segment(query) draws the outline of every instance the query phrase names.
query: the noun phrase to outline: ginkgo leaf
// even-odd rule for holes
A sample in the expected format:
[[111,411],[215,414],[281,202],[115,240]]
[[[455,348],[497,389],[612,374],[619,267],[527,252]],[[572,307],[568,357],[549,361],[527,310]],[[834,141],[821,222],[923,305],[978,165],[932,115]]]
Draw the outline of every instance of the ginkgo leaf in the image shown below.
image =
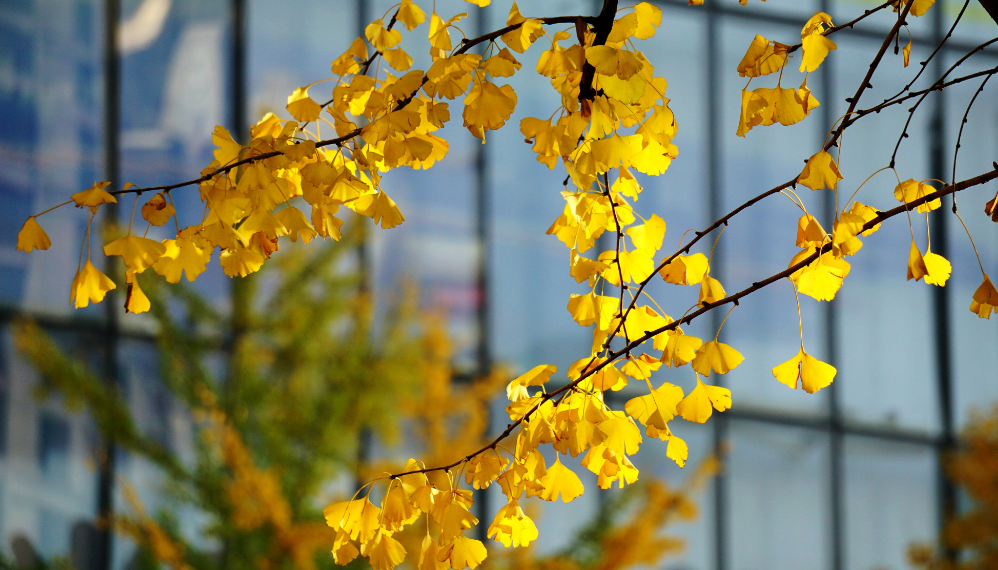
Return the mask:
[[826,13],[818,12],[808,20],[801,32],[803,55],[799,71],[804,72],[814,72],[824,60],[830,50],[838,49],[836,44],[821,33],[832,26],[831,17]]
[[638,452],[642,439],[640,431],[631,418],[620,412],[616,412],[608,418],[600,422],[596,427],[602,435],[601,443],[619,455],[633,455]]
[[106,256],[121,256],[128,269],[136,273],[140,273],[155,263],[166,251],[166,246],[157,241],[137,236],[129,235],[118,239],[104,246],[103,250]]
[[836,369],[832,366],[819,360],[808,354],[801,348],[795,357],[773,368],[772,371],[777,380],[795,390],[799,380],[804,391],[811,394],[831,384],[836,373]]
[[786,65],[788,46],[773,42],[760,35],[756,35],[737,67],[737,71],[741,77],[757,77],[767,75],[778,71]]
[[42,227],[37,222],[35,217],[31,216],[26,220],[18,234],[16,250],[30,253],[33,249],[46,250],[51,246],[51,241],[49,237]]
[[648,2],[641,2],[634,6],[634,11],[637,21],[637,28],[633,36],[640,39],[647,39],[653,36],[657,27],[661,25],[662,19],[661,9]]
[[537,527],[530,517],[525,514],[515,499],[511,500],[508,504],[499,509],[488,529],[488,536],[508,547],[525,547],[538,537]]
[[230,277],[245,277],[260,270],[265,260],[264,256],[258,251],[254,249],[246,247],[241,244],[235,244],[234,249],[222,251],[220,255],[220,263],[225,274]]
[[722,412],[730,408],[731,404],[730,390],[722,387],[706,385],[698,377],[696,387],[677,405],[677,411],[685,420],[697,423],[704,423],[711,417],[713,409]]
[[704,376],[709,377],[712,371],[721,374],[725,374],[739,365],[745,358],[733,347],[715,340],[705,343],[698,349],[691,365],[695,371]]
[[299,238],[306,244],[316,237],[317,233],[304,214],[300,209],[290,206],[274,214],[277,220],[286,230],[287,234],[292,242],[297,242]]
[[484,139],[484,130],[495,130],[501,128],[510,117],[517,103],[517,97],[511,86],[507,85],[500,87],[488,81],[483,81],[475,84],[465,97],[465,107],[463,112],[464,124],[474,136]]
[[452,570],[462,570],[465,568],[475,568],[484,561],[487,555],[487,550],[481,541],[460,535],[455,538],[453,542],[448,545],[442,547],[438,555],[438,560],[443,561],[448,561]]
[[362,555],[368,558],[370,564],[374,570],[391,570],[404,561],[406,552],[402,544],[391,536],[389,532],[379,529],[372,540],[362,543],[360,551]]
[[542,21],[536,20],[528,20],[520,14],[517,4],[514,2],[511,7],[506,24],[509,26],[520,24],[520,26],[500,36],[501,40],[510,48],[518,53],[522,53],[544,34]]
[[659,359],[654,358],[647,354],[643,354],[639,356],[628,360],[621,369],[621,372],[632,378],[642,380],[647,379],[651,377],[651,373],[661,367],[662,363]]
[[88,259],[75,276],[71,285],[71,301],[77,309],[87,307],[90,302],[99,303],[103,300],[107,292],[116,288],[114,282],[95,267]]
[[411,31],[426,20],[426,14],[411,0],[402,0],[396,14],[396,19],[401,22],[407,29]]
[[93,186],[86,190],[74,194],[70,197],[75,203],[77,207],[89,207],[92,213],[96,213],[98,208],[105,203],[117,203],[117,199],[112,195],[104,190],[110,183],[108,182],[96,182]]
[[538,365],[511,381],[507,387],[507,397],[512,401],[518,401],[530,396],[525,389],[529,386],[540,386],[547,382],[550,378],[557,370],[556,365]]
[[143,218],[152,225],[158,227],[164,225],[175,213],[175,209],[173,205],[169,203],[163,193],[158,193],[151,198],[141,207],[141,214]]
[[697,352],[704,343],[700,338],[683,334],[678,328],[672,331],[667,331],[667,344],[663,349],[662,360],[667,366],[677,368],[691,362],[695,357]]
[[908,0],[906,4],[910,2],[913,4],[909,13],[916,17],[920,17],[926,13],[930,7],[934,5],[935,0]]
[[388,229],[393,228],[404,222],[405,218],[393,200],[384,191],[380,191],[371,194],[367,194],[362,196],[352,203],[352,209],[359,214],[372,218],[375,223],[379,223],[383,229]]
[[626,80],[640,71],[644,65],[633,52],[604,45],[586,47],[586,61],[594,67],[597,73],[602,75],[613,76]]
[[126,311],[135,314],[146,312],[151,308],[151,304],[138,282],[135,272],[128,268],[125,273],[127,285],[125,307]]
[[[799,292],[821,301],[831,301],[841,286],[843,281],[850,271],[851,265],[843,259],[835,257],[832,252],[826,252],[806,266],[793,273],[789,278],[796,283]],[[805,249],[798,253],[788,264],[788,268],[796,265],[812,254],[811,250]]]
[[[936,189],[929,185],[912,179],[908,179],[898,184],[894,191],[895,199],[906,204],[935,192]],[[941,206],[941,199],[937,198],[921,204],[915,209],[919,213],[925,213],[937,209]]]
[[726,293],[723,287],[719,281],[706,274],[701,281],[701,286],[698,299],[698,305],[702,306],[713,303],[725,298]]
[[672,436],[666,424],[677,415],[677,406],[684,396],[682,388],[668,383],[664,383],[659,388],[652,390],[650,394],[631,399],[625,405],[625,412],[646,426],[646,435],[664,440]]
[[981,285],[975,290],[970,307],[970,311],[976,314],[981,318],[985,318],[989,319],[992,312],[998,305],[998,291],[992,283],[987,275],[985,274]]
[[586,295],[571,294],[567,307],[573,318],[580,326],[587,327],[598,322],[598,328],[602,330],[608,329],[611,320],[619,307],[619,299],[607,296],[596,295],[594,292]]
[[666,223],[662,218],[654,213],[644,224],[628,228],[625,232],[631,239],[632,244],[637,248],[654,252],[661,248],[666,230]]
[[560,463],[560,456],[556,456],[556,462],[549,467],[539,482],[544,489],[539,496],[542,500],[551,501],[556,501],[560,495],[563,502],[567,503],[582,495],[584,488],[582,482],[574,472]]
[[707,257],[702,253],[696,253],[689,256],[681,255],[672,260],[670,263],[661,269],[660,274],[666,282],[682,285],[695,285],[700,283],[709,270],[709,263]]
[[923,257],[923,262],[926,269],[926,274],[924,277],[924,283],[940,286],[944,286],[951,274],[952,270],[952,265],[947,259],[937,254],[928,251]]
[[443,515],[441,521],[441,541],[447,542],[458,536],[465,530],[479,523],[478,519],[468,511],[468,507],[459,501],[453,500],[443,509]]
[[823,150],[809,158],[803,170],[798,178],[798,182],[814,190],[821,190],[826,188],[834,190],[838,181],[842,179],[840,171],[832,156],[827,152]]
[[668,440],[668,444],[666,453],[667,457],[671,459],[681,468],[683,468],[688,458],[688,446],[684,440],[674,435],[672,435]]
[[392,532],[396,532],[401,530],[406,526],[414,522],[421,514],[419,510],[413,507],[410,503],[407,495],[401,485],[393,485],[383,498],[382,501],[380,525],[385,529]]
[[421,548],[420,555],[417,566],[418,570],[443,570],[448,567],[447,561],[442,561],[438,560],[440,549],[439,544],[427,533],[421,544]]
[[928,270],[923,257],[913,239],[910,246],[906,280],[912,280],[910,279],[920,280],[928,274]]
[[490,486],[509,464],[509,460],[500,456],[488,454],[482,454],[474,457],[468,461],[465,473],[465,479],[467,483],[472,485],[474,489],[485,489]]
[[199,274],[204,271],[211,255],[211,250],[198,247],[190,238],[180,236],[175,240],[169,239],[162,242],[167,249],[152,266],[156,273],[163,276],[170,283],[179,283],[182,274],[186,275],[188,281],[193,282]]
[[796,240],[797,247],[808,248],[821,246],[824,242],[826,236],[825,232],[816,218],[808,213],[799,218]]
[[381,19],[378,19],[373,21],[365,27],[365,36],[368,40],[379,52],[383,52],[396,46],[402,39],[401,33],[397,30],[388,30]]
[[320,105],[309,97],[307,88],[298,87],[288,98],[286,109],[298,122],[312,122],[317,120],[321,113],[321,109]]

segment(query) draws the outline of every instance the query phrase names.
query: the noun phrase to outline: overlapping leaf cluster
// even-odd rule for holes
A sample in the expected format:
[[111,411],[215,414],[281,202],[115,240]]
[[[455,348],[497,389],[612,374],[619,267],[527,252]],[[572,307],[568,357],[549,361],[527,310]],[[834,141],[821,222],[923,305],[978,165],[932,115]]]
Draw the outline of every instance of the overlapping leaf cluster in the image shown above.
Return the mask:
[[[430,168],[447,154],[448,144],[437,132],[452,119],[450,105],[461,99],[463,126],[483,141],[508,122],[518,102],[514,87],[504,81],[522,70],[517,56],[538,43],[544,48],[535,67],[558,95],[558,106],[548,118],[525,117],[518,126],[543,166],[565,169],[564,208],[547,230],[569,249],[569,273],[584,290],[570,296],[566,307],[577,324],[593,329],[591,349],[554,382],[555,366],[540,364],[507,385],[509,427],[491,443],[450,464],[430,466],[413,459],[399,472],[377,478],[362,497],[328,506],[324,515],[336,534],[332,555],[342,564],[364,555],[378,570],[390,570],[408,555],[395,533],[422,520],[427,531],[418,556],[419,570],[476,568],[487,555],[485,545],[465,533],[480,521],[472,514],[473,490],[498,484],[507,501],[488,527],[488,535],[507,546],[525,546],[537,538],[537,527],[520,505],[528,497],[569,502],[584,493],[581,479],[561,461],[561,456],[579,457],[602,489],[634,483],[639,474],[631,459],[647,437],[667,442],[667,455],[682,467],[688,456],[687,444],[669,427],[675,418],[700,424],[731,407],[730,390],[703,382],[713,374],[724,375],[743,363],[743,356],[716,336],[706,340],[685,333],[681,325],[779,280],[789,279],[795,292],[820,301],[832,301],[850,270],[848,259],[890,217],[939,209],[941,196],[998,178],[998,170],[938,189],[930,181],[898,180],[894,195],[900,206],[883,212],[849,197],[826,231],[794,189],[801,187],[837,193],[842,176],[838,166],[842,131],[864,116],[915,96],[907,90],[869,110],[856,107],[872,75],[909,16],[922,16],[934,0],[891,0],[844,25],[848,26],[893,6],[897,18],[845,114],[799,175],[735,209],[668,255],[661,255],[667,225],[659,214],[640,215],[636,209],[644,177],[662,175],[677,157],[677,123],[666,96],[667,83],[636,45],[654,35],[663,18],[659,9],[645,1],[624,9],[607,0],[599,16],[527,17],[513,2],[504,29],[454,43],[464,13],[448,19],[403,0],[388,19],[375,20],[332,64],[332,97],[321,104],[310,95],[321,83],[299,88],[288,99],[289,122],[268,115],[253,127],[247,145],[233,140],[221,126],[215,131],[216,158],[197,181],[205,207],[202,219],[161,243],[131,235],[106,245],[105,254],[122,256],[130,289],[128,309],[139,313],[146,305],[133,277],[150,267],[171,282],[201,274],[217,246],[226,274],[243,276],[258,270],[284,239],[338,238],[343,207],[391,229],[405,219],[382,185],[384,174],[399,167]],[[743,88],[737,136],[746,136],[754,127],[798,124],[820,105],[807,85],[808,74],[820,68],[837,44],[830,38],[839,28],[821,11],[803,23],[798,44],[788,45],[756,36],[736,70],[750,81],[777,73],[776,87]],[[691,248],[747,207],[779,192],[802,210],[796,229],[796,253],[783,271],[730,294],[711,272],[711,257]],[[796,356],[771,369],[778,382],[813,393],[831,384],[837,370],[804,351],[803,332]],[[923,255],[913,229],[907,277],[943,287],[951,272],[950,263],[927,247]],[[696,301],[674,320],[644,289],[655,278],[680,287],[699,286]],[[87,260],[72,287],[77,307],[100,299],[115,285]],[[426,22],[431,61],[427,70],[411,70],[413,58],[403,50],[401,26],[411,32]],[[650,377],[664,365],[669,368],[691,367],[695,383],[691,391],[667,382],[655,387]],[[175,216],[168,192],[147,202],[140,213],[149,224],[162,225]],[[998,304],[998,293],[986,275],[969,308],[986,319]],[[117,198],[100,184],[72,198],[92,212]],[[21,249],[46,249],[50,243],[33,216],[22,231]],[[611,409],[604,394],[625,389],[632,381],[645,386],[648,394],[629,399],[622,410]],[[787,65],[799,55],[800,87],[782,87]],[[337,138],[321,139],[320,125],[332,126]],[[547,444],[556,451],[552,461],[541,452]],[[921,95],[944,88],[943,78]],[[568,25],[549,32],[545,25]]]

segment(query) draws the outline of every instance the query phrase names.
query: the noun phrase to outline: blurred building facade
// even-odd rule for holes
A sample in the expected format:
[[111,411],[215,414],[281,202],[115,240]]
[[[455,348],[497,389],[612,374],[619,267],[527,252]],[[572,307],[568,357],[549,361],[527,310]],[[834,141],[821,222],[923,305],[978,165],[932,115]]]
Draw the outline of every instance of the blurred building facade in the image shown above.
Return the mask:
[[[17,314],[31,313],[68,348],[120,385],[149,431],[182,446],[190,422],[156,379],[156,355],[146,319],[110,314],[101,306],[73,312],[67,296],[86,221],[77,211],[59,210],[45,219],[54,247],[40,256],[15,252],[16,235],[25,217],[109,176],[143,185],[188,178],[211,160],[210,130],[218,123],[236,131],[268,110],[282,115],[288,93],[329,74],[329,63],[369,21],[392,10],[391,0],[123,0],[117,15],[117,81],[107,81],[108,3],[100,0],[6,0],[0,4],[0,334],[0,543],[8,553],[14,538],[26,538],[43,557],[67,555],[76,522],[92,520],[98,508],[97,435],[86,417],[66,413],[59,401],[41,403],[32,395],[38,379],[12,346],[8,325]],[[702,495],[700,521],[686,528],[687,552],[662,566],[706,570],[903,568],[908,543],[933,538],[951,492],[939,474],[938,458],[972,410],[998,400],[998,329],[965,310],[979,281],[972,249],[961,227],[939,215],[933,219],[933,250],[952,260],[956,271],[945,290],[903,281],[909,236],[902,223],[884,227],[857,256],[845,287],[832,304],[802,303],[807,350],[840,370],[833,386],[812,397],[775,383],[769,368],[791,356],[798,332],[791,288],[778,285],[759,292],[732,314],[721,335],[746,356],[746,363],[723,380],[733,393],[734,408],[705,425],[675,428],[690,444],[692,461],[725,449],[726,469]],[[368,256],[378,292],[390,295],[403,275],[417,279],[426,304],[445,307],[460,350],[457,365],[469,372],[499,361],[519,370],[550,362],[563,370],[588,350],[589,336],[564,311],[567,295],[580,290],[568,274],[567,252],[546,230],[562,209],[561,175],[539,165],[516,127],[522,116],[547,116],[557,105],[545,78],[532,73],[540,46],[523,56],[524,69],[513,79],[520,101],[510,124],[482,146],[457,123],[444,129],[451,146],[448,158],[428,172],[395,173],[384,182],[408,220],[396,230],[372,232]],[[688,8],[686,0],[658,0],[665,17],[657,34],[642,47],[669,82],[670,104],[679,121],[679,158],[664,176],[648,182],[637,210],[666,217],[668,250],[690,226],[702,227],[748,198],[789,178],[843,111],[886,29],[873,22],[835,34],[838,49],[808,83],[822,105],[817,115],[792,128],[755,129],[744,139],[734,137],[743,82],[733,71],[755,33],[792,45],[807,17],[821,9],[842,23],[877,3],[858,0],[707,1],[705,7]],[[789,201],[747,211],[727,229],[715,255],[715,276],[735,288],[782,269],[792,253],[794,207]],[[966,84],[926,101],[931,108],[917,116],[897,162],[901,177],[949,179],[953,144],[974,85]],[[850,190],[887,161],[907,112],[899,107],[868,118],[847,132],[840,165]],[[998,153],[998,97],[980,97],[965,129],[957,179],[985,171]],[[557,549],[595,511],[598,493],[592,491],[571,504],[548,508],[542,518],[542,549]],[[932,78],[997,30],[975,3],[926,74]],[[910,24],[913,65],[927,58],[964,3],[955,0],[937,0],[936,8]],[[998,269],[998,230],[979,215],[979,201],[970,201],[968,223],[991,275]],[[896,57],[881,66],[867,100],[877,102],[895,93],[915,73]],[[596,13],[595,0],[542,0],[520,6],[530,16]],[[647,442],[638,458],[639,466],[673,481],[684,477],[655,442]],[[116,473],[151,490],[158,480],[150,468],[120,455]],[[227,279],[214,263],[196,286],[224,307]],[[498,1],[464,31],[502,27],[507,6]],[[886,208],[894,182],[878,177],[864,191],[869,203]],[[969,61],[968,71],[994,67],[998,51],[988,48]],[[201,211],[196,195],[176,194],[180,216]],[[436,1],[441,15],[478,9],[457,0]],[[828,220],[835,204],[816,195],[804,197]],[[118,541],[112,559],[121,568],[130,556],[128,543]],[[719,317],[692,327],[694,334],[713,335]],[[689,384],[677,371],[663,371],[656,380]],[[416,69],[426,65],[426,53],[414,54]],[[800,79],[788,70],[785,86]]]

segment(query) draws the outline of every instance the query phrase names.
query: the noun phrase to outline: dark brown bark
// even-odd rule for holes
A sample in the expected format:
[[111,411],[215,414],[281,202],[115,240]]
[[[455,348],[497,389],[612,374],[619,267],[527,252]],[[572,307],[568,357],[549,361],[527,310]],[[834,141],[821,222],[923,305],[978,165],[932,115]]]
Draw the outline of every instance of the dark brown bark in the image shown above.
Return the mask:
[[998,0],[979,0],[981,5],[982,5],[996,23],[998,23]]
[[[604,0],[603,7],[594,24],[595,37],[593,45],[596,46],[605,44],[613,25],[617,9],[618,0]],[[596,96],[596,92],[592,85],[595,75],[595,68],[587,62],[583,66],[580,88],[579,101],[591,100]]]

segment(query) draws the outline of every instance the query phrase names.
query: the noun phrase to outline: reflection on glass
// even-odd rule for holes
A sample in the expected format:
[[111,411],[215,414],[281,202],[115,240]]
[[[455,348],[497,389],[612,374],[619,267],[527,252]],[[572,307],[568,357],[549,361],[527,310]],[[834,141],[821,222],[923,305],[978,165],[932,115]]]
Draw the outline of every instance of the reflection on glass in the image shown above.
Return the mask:
[[857,438],[847,438],[845,444],[845,501],[844,505],[847,567],[861,570],[907,567],[906,554],[909,545],[915,541],[933,541],[937,525],[935,489],[936,458],[931,448]]
[[821,432],[732,421],[730,428],[731,451],[727,458],[728,476],[726,495],[731,502],[728,508],[731,540],[728,550],[733,570],[750,570],[774,568],[823,569],[828,567],[830,529],[828,472],[829,439]]

